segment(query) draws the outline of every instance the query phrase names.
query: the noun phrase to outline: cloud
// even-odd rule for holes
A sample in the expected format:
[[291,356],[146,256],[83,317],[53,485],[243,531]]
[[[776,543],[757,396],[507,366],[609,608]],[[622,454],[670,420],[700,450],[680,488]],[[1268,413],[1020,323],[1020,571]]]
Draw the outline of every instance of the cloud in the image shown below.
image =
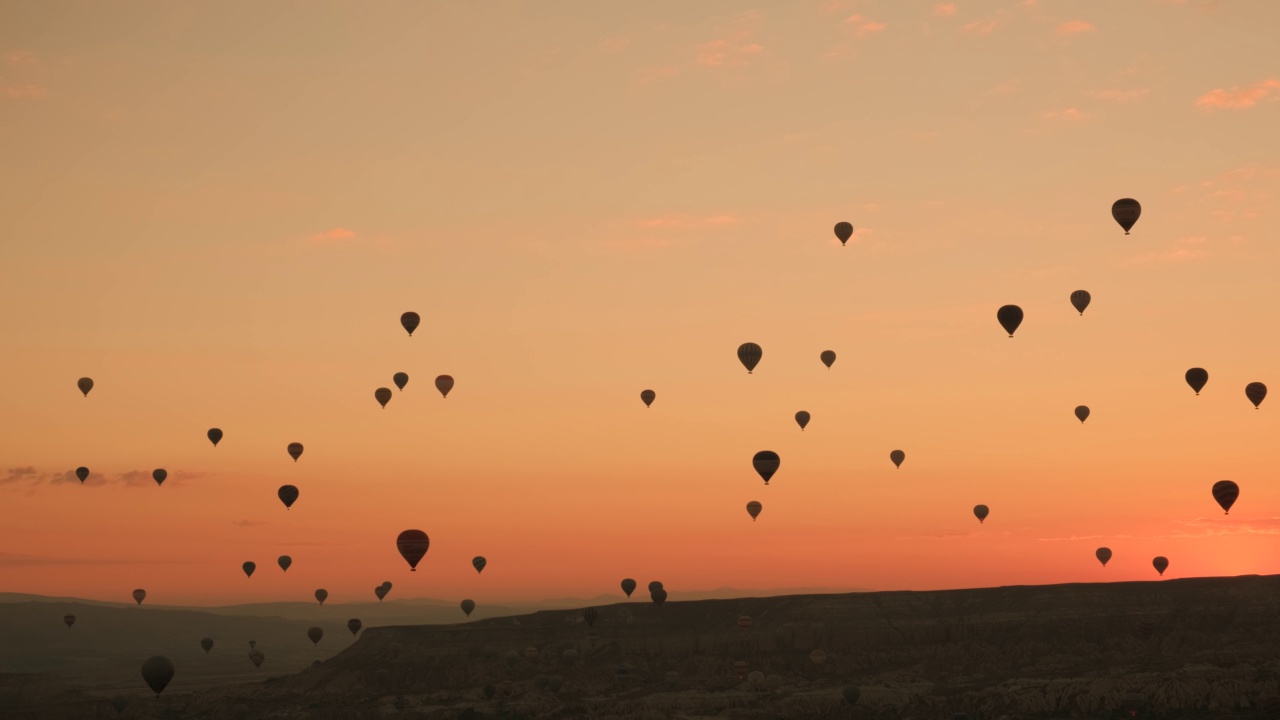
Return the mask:
[[190,561],[186,559],[169,560],[159,559],[109,559],[98,557],[45,557],[11,553],[0,553],[0,567],[79,566],[121,565],[146,564],[186,564]]
[[1112,89],[1103,90],[1094,92],[1093,96],[1097,99],[1122,105],[1134,103],[1146,97],[1150,93],[1149,89],[1143,88],[1137,88],[1128,90]]
[[998,22],[994,19],[990,19],[985,21],[972,21],[964,25],[960,28],[962,32],[982,35],[989,34],[997,28]]
[[635,83],[643,85],[651,84],[661,80],[678,76],[681,72],[679,68],[674,66],[655,66],[635,72]]
[[[119,474],[117,478],[117,482],[130,486],[142,487],[155,485],[155,481],[152,475],[152,471],[135,470]],[[164,485],[182,484],[188,481],[210,477],[209,473],[198,471],[189,471],[180,470],[168,472]]]
[[233,525],[246,528],[263,526],[269,524],[267,521],[243,519],[242,520],[233,521]]
[[867,19],[859,14],[854,14],[845,19],[844,23],[855,27],[855,34],[859,37],[882,31],[887,28],[887,24]]
[[1271,95],[1273,91],[1280,89],[1280,80],[1272,78],[1244,88],[1233,87],[1229,90],[1215,89],[1197,98],[1195,102],[1197,107],[1211,110],[1216,108],[1239,109],[1251,108]]
[[[74,470],[68,470],[62,473],[53,473],[49,479],[50,484],[80,484],[80,480],[76,475]],[[91,472],[83,484],[87,486],[100,486],[108,483],[108,479],[104,473]]]
[[614,54],[623,52],[629,47],[631,42],[629,38],[616,36],[603,39],[596,47],[599,52]]
[[8,65],[15,66],[25,66],[36,65],[39,61],[37,56],[31,51],[23,49],[18,49],[5,52],[5,58]]
[[38,472],[32,465],[8,468],[3,477],[0,477],[0,485],[4,485],[25,482],[33,482],[37,480]]
[[1130,537],[1127,535],[1090,535],[1084,536],[1072,535],[1074,536],[1056,537],[1045,537],[1035,538],[1039,541],[1043,542],[1072,541],[1087,540],[1103,538]]
[[1158,264],[1181,263],[1202,258],[1208,255],[1208,251],[1204,246],[1207,242],[1208,238],[1204,236],[1185,236],[1175,241],[1175,247],[1170,249],[1146,253],[1128,258],[1120,263],[1120,267]]
[[751,10],[738,15],[727,27],[720,30],[718,38],[700,44],[694,60],[697,64],[712,68],[734,68],[747,66],[754,57],[764,52],[765,48],[756,38],[756,34],[763,22],[763,16],[759,11]]
[[1199,537],[1250,534],[1273,535],[1280,534],[1280,517],[1249,519],[1243,520],[1224,515],[1212,518],[1197,518],[1190,520],[1178,520],[1177,522],[1194,529],[1186,531],[1178,531],[1163,537]]
[[952,16],[956,13],[957,9],[956,5],[953,3],[943,3],[935,6],[933,13],[936,16],[947,17]]
[[1080,122],[1088,118],[1089,114],[1082,111],[1074,107],[1069,107],[1046,111],[1042,113],[1043,119],[1052,122],[1068,122],[1073,123]]
[[313,235],[308,238],[307,242],[314,245],[325,245],[332,244],[356,238],[356,233],[348,229],[340,227],[336,227],[329,230],[319,233]]
[[1074,20],[1061,23],[1056,27],[1055,33],[1061,36],[1070,36],[1092,31],[1096,29],[1094,25],[1086,21],[1078,20]]
[[27,83],[16,85],[0,85],[0,95],[12,99],[27,99],[42,98],[47,96],[47,90],[41,86],[33,83]]

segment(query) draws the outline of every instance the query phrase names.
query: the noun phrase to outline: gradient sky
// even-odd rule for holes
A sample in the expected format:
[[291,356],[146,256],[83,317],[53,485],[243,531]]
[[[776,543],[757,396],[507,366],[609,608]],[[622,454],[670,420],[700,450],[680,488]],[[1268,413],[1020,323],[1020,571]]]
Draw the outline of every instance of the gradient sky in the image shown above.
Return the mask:
[[[538,598],[616,592],[620,578],[661,579],[671,594],[714,587],[919,589],[1155,578],[1151,557],[1169,556],[1167,577],[1280,572],[1279,398],[1252,409],[1242,390],[1252,380],[1280,389],[1280,340],[1276,337],[1280,79],[1274,40],[1280,5],[1272,2],[683,2],[47,2],[0,6],[0,590],[126,601],[137,586],[156,604],[305,600],[320,586],[337,602],[372,600],[372,587],[391,578],[395,597]],[[406,527],[428,531],[433,546],[412,575],[393,545]],[[1139,198],[1144,215],[1127,238],[1108,212],[1117,197]],[[749,462],[763,448],[781,454],[781,469],[766,489]],[[1240,483],[1241,499],[1225,518],[1209,491],[1222,478]],[[1011,341],[994,319],[1002,304],[1021,304],[1027,319]],[[412,378],[383,411],[372,397],[399,370]],[[734,355],[746,340],[764,347],[762,364],[749,376]],[[299,485],[302,499],[288,512],[274,495],[283,482]],[[1182,380],[1192,365],[1211,373],[1200,398]],[[1076,288],[1094,295],[1083,318],[1067,302]],[[424,317],[412,339],[397,323],[407,309]],[[842,219],[858,229],[846,248],[831,233]],[[431,386],[441,372],[458,380],[447,400]],[[94,471],[84,487],[68,478],[80,464]],[[98,384],[86,399],[74,385],[85,374]],[[284,451],[292,440],[307,446],[296,465]],[[1115,552],[1105,569],[1092,556],[1102,544]],[[792,419],[801,408],[814,416],[803,434]],[[970,513],[977,502],[992,507],[983,526]],[[1094,411],[1083,427],[1071,413],[1081,403]],[[215,449],[204,436],[215,425],[227,434]],[[751,499],[765,504],[757,523],[744,510]],[[817,358],[827,348],[840,356],[830,371]],[[148,477],[159,466],[171,474],[160,489]],[[490,563],[478,577],[468,561],[479,553]],[[273,561],[284,552],[295,559],[287,575]]]

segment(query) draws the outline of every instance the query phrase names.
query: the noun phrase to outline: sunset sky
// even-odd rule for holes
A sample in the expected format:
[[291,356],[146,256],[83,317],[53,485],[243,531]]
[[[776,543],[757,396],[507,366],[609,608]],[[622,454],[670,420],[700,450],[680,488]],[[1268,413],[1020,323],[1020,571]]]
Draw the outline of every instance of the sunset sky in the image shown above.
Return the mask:
[[[716,588],[916,589],[1153,579],[1152,556],[1168,556],[1166,578],[1280,572],[1280,396],[1252,408],[1243,387],[1261,380],[1279,396],[1280,64],[1275,45],[1280,3],[1193,0],[953,2],[368,2],[346,1],[44,2],[0,6],[0,590],[123,601],[139,586],[156,605],[308,600],[323,586],[334,603],[373,600],[373,587],[390,578],[393,595],[486,602],[617,593],[620,579],[662,580],[670,594]],[[408,527],[428,532],[432,548],[412,575],[393,542]],[[1144,213],[1127,238],[1109,213],[1117,198],[1138,198]],[[1226,517],[1209,493],[1222,478],[1240,483],[1240,500]],[[750,464],[762,449],[778,451],[782,467],[766,488]],[[996,324],[996,308],[1012,302],[1027,313],[1013,340]],[[412,379],[382,410],[372,395],[400,370]],[[763,346],[761,365],[749,376],[734,354],[748,340]],[[1182,379],[1196,365],[1211,375],[1199,398]],[[1082,318],[1067,301],[1078,288],[1094,296]],[[290,511],[275,496],[285,482],[302,490]],[[407,309],[423,316],[412,338],[398,324]],[[444,372],[457,380],[446,400],[431,385]],[[831,230],[841,220],[857,229],[843,248]],[[1093,557],[1102,544],[1115,553],[1105,569]],[[296,464],[284,449],[295,440],[307,448]],[[82,375],[97,383],[86,399],[75,386]],[[1082,427],[1071,411],[1083,403],[1093,414]],[[226,432],[216,449],[204,436],[211,426]],[[755,499],[765,507],[754,524],[744,506]]]

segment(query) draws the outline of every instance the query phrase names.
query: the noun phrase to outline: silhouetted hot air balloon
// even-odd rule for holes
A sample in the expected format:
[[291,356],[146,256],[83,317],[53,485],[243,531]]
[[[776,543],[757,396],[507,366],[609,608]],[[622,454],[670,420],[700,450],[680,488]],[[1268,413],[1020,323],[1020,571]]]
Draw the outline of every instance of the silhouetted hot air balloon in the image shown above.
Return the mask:
[[589,627],[593,627],[598,617],[598,610],[594,607],[591,607],[584,609],[583,616]]
[[68,628],[72,627],[76,621],[76,616],[73,614],[65,614],[63,620]]
[[347,626],[352,635],[354,636],[358,633],[362,626],[362,622],[358,619],[348,619]]
[[890,457],[891,461],[895,464],[895,467],[899,468],[905,459],[905,453],[901,450],[895,450],[891,452]]
[[808,412],[803,410],[797,412],[795,415],[795,420],[803,432],[809,422],[811,417]]
[[854,229],[850,222],[840,222],[835,225],[834,230],[835,234],[842,244],[842,246],[846,245],[848,240],[852,237]]
[[667,599],[667,591],[660,587],[651,592],[651,599],[656,606],[661,606]]
[[646,588],[651,592],[657,589],[663,588],[663,582],[654,580],[650,582]]
[[1084,290],[1078,290],[1071,293],[1070,297],[1070,301],[1074,308],[1082,315],[1085,310],[1091,302],[1091,296],[1089,292]]
[[477,556],[472,559],[472,564],[478,574],[483,571],[487,564],[487,560],[482,556]]
[[85,398],[92,389],[94,385],[94,381],[90,378],[86,377],[82,377],[77,382],[77,387],[83,394]]
[[163,469],[155,469],[151,475],[158,486],[162,486],[167,477],[167,471]]
[[820,355],[820,360],[828,369],[832,366],[836,359],[836,353],[831,350],[825,350]]
[[283,556],[279,556],[277,561],[279,566],[283,571],[287,571],[292,564],[292,560],[290,556],[286,555],[281,555]]
[[1197,396],[1208,382],[1208,374],[1206,370],[1202,368],[1192,368],[1186,371],[1185,378],[1186,382],[1195,392]]
[[630,578],[626,578],[621,583],[621,587],[627,597],[630,597],[636,588],[637,584],[635,580]]
[[766,486],[769,482],[780,466],[780,458],[776,452],[766,450],[758,452],[753,456],[752,464],[757,473],[762,477]]
[[223,437],[223,431],[218,428],[212,428],[207,431],[207,437],[215,447],[216,447]]
[[1083,424],[1090,414],[1090,409],[1086,406],[1082,405],[1075,408],[1074,413],[1081,423]]
[[1095,556],[1105,568],[1112,556],[1112,551],[1106,547],[1100,547],[1095,552]]
[[89,476],[90,472],[88,468],[83,466],[79,467],[75,470],[75,475],[79,480],[82,485]]
[[278,497],[288,510],[295,503],[299,496],[299,491],[297,487],[292,485],[284,485],[279,488],[277,493]]
[[247,577],[251,577],[253,573],[256,569],[256,564],[253,562],[246,562],[242,564],[242,568]]
[[254,649],[247,655],[256,668],[260,668],[266,656],[260,651]]
[[463,611],[468,618],[475,608],[475,602],[470,599],[465,599],[461,601],[460,606]]
[[200,640],[200,644],[201,648],[208,654],[214,646],[214,642],[212,638],[207,637]]
[[409,376],[403,372],[398,372],[393,375],[393,382],[399,390],[403,390],[409,380]]
[[750,375],[762,358],[762,350],[760,346],[754,343],[743,343],[737,350],[738,358]]
[[402,314],[400,321],[402,326],[408,333],[411,336],[420,323],[420,316],[415,312],[406,312]]
[[322,588],[316,590],[314,594],[315,597],[321,605],[323,605],[328,596],[327,590]]
[[847,704],[852,705],[856,705],[860,697],[860,688],[856,686],[850,685],[844,687],[842,691],[842,695]]
[[751,501],[746,506],[748,514],[752,517],[754,522],[762,510],[762,504],[757,501]]
[[1125,234],[1128,235],[1130,230],[1140,217],[1141,211],[1141,207],[1139,202],[1130,198],[1124,198],[1113,202],[1112,211],[1112,215],[1116,222],[1125,230]]
[[132,596],[138,605],[141,605],[147,594],[145,589],[138,588],[140,589],[136,589],[132,592]]
[[293,442],[288,445],[287,450],[288,453],[296,462],[305,449],[301,443]]
[[161,693],[173,678],[175,671],[174,664],[165,656],[153,656],[144,661],[141,667],[141,673],[144,680],[158,698]]
[[396,543],[398,551],[410,566],[411,571],[416,571],[416,567],[425,555],[429,547],[429,536],[421,530],[406,530],[399,534]]
[[318,645],[318,643],[322,638],[324,633],[322,628],[314,626],[307,629],[307,636],[313,643],[313,645]]
[[997,318],[1000,324],[1009,335],[1011,339],[1022,322],[1024,317],[1022,309],[1018,306],[1014,305],[1005,305],[998,309]]
[[384,410],[387,403],[389,402],[393,395],[392,391],[388,388],[380,387],[375,390],[375,399],[381,406]]
[[1267,389],[1264,383],[1258,382],[1252,382],[1247,385],[1245,389],[1246,396],[1256,409],[1265,398],[1267,393]]
[[435,380],[435,385],[437,389],[442,395],[442,397],[447,398],[447,396],[454,386],[454,380],[452,376],[448,375],[440,375]]
[[375,588],[375,594],[378,598],[380,602],[384,599],[391,589],[391,584],[388,582],[384,582],[383,584]]
[[981,524],[989,514],[989,509],[986,505],[980,504],[974,507],[973,512]]
[[128,704],[128,699],[122,695],[115,695],[111,700],[111,704],[116,713],[118,714],[122,713],[125,708]]
[[656,394],[653,390],[647,389],[642,391],[640,396],[646,407],[650,407],[652,403],[656,398]]
[[1168,568],[1169,562],[1164,556],[1158,556],[1153,559],[1153,566],[1162,577],[1164,571]]
[[1224,510],[1224,514],[1229,514],[1229,510],[1236,501],[1239,495],[1239,487],[1235,482],[1228,480],[1223,480],[1215,483],[1212,487],[1212,494],[1215,500]]

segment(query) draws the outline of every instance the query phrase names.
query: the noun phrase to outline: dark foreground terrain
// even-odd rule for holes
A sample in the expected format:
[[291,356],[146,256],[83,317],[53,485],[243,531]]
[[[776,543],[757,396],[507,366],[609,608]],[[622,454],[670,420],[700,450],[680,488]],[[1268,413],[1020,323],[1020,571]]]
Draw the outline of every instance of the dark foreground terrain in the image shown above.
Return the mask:
[[[1280,718],[1280,575],[1124,583],[804,596],[601,606],[592,629],[579,610],[557,610],[463,624],[373,627],[336,655],[296,674],[191,691],[177,685],[189,660],[177,661],[175,684],[159,700],[147,692],[139,675],[119,716],[108,699],[42,674],[0,676],[0,718],[106,718],[644,718],[654,720],[712,718],[946,718],[963,711],[973,718],[1131,718],[1124,706],[1141,697],[1140,718]],[[857,704],[848,705],[841,692],[847,686],[859,687]],[[821,664],[810,657],[815,648],[826,652]],[[740,627],[740,615],[751,617],[750,628]]]

